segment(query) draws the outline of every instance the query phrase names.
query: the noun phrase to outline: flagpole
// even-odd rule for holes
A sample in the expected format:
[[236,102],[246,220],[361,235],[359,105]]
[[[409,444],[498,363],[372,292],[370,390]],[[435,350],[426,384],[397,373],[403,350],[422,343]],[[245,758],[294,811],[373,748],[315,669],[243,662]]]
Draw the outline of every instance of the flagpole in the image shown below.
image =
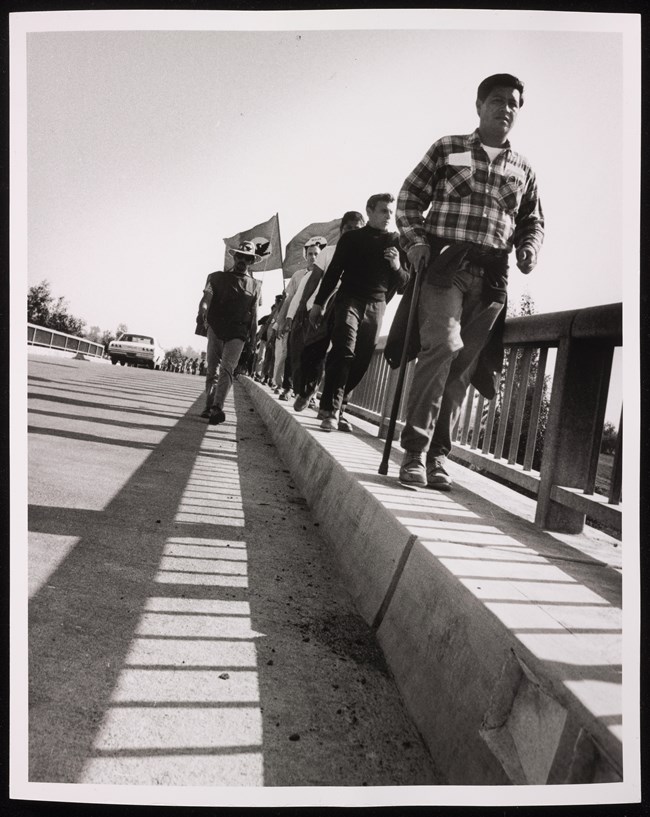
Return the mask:
[[280,234],[279,214],[280,213],[276,212],[276,220],[278,236],[278,241],[280,249],[281,265],[282,275],[283,293],[286,290],[285,283],[284,269],[283,264],[284,262],[282,258],[282,244]]

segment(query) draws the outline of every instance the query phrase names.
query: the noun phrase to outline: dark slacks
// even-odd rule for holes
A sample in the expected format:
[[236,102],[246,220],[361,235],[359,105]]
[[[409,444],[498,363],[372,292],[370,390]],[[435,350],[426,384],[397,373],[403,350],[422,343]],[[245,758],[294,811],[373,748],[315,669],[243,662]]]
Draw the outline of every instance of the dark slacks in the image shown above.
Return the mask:
[[345,397],[360,382],[368,368],[378,339],[386,306],[385,301],[366,301],[351,297],[337,298],[334,308],[334,325],[331,338],[332,347],[327,356],[325,368],[325,380],[320,403],[320,407],[323,411],[336,412],[340,410]]

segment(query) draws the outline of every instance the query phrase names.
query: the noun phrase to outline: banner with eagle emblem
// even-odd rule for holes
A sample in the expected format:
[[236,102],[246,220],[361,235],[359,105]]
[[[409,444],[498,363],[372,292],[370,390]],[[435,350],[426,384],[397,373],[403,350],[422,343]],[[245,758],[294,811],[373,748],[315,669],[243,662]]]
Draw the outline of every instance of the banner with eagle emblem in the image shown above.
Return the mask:
[[242,241],[252,241],[255,245],[257,254],[261,256],[261,260],[254,264],[250,269],[254,272],[263,272],[269,270],[282,268],[282,260],[278,213],[265,222],[227,238],[222,239],[225,243],[224,262],[224,270],[232,269],[234,265],[233,257],[227,250],[232,249],[237,249]]
[[327,222],[320,222],[312,223],[304,228],[290,240],[286,247],[283,269],[283,276],[285,280],[291,277],[297,270],[306,268],[304,246],[309,239],[315,236],[326,237],[328,245],[335,245],[339,239],[341,218]]

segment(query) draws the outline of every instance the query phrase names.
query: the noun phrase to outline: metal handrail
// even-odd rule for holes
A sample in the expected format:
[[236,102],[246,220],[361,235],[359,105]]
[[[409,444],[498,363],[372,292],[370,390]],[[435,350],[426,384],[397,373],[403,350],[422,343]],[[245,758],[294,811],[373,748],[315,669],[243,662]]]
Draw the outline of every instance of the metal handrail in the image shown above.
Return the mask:
[[28,323],[27,341],[28,345],[54,349],[62,351],[75,352],[98,358],[104,357],[105,350],[104,345],[63,332],[34,324]]

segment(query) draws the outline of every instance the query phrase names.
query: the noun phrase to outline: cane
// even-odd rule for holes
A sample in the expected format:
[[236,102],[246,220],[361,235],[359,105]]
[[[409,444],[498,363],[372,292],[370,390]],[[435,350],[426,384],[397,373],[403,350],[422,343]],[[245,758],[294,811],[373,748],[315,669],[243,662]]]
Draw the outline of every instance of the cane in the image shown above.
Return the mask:
[[413,292],[408,317],[406,330],[400,362],[398,378],[396,386],[382,459],[378,471],[379,475],[387,475],[392,444],[401,398],[406,369],[408,349],[412,328],[418,305],[419,298],[420,282],[423,266],[423,259],[421,259],[415,271],[415,276]]

